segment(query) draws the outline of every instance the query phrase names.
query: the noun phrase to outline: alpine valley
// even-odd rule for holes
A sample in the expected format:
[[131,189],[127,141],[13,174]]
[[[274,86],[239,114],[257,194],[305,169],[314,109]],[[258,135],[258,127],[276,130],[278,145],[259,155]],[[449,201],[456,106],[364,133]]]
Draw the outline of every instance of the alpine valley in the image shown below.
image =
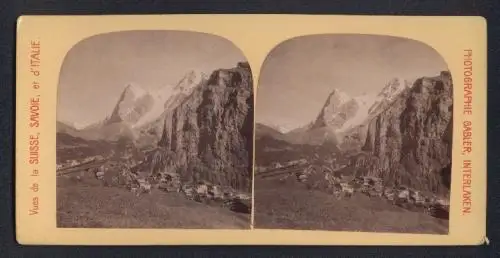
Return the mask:
[[[316,189],[339,197],[344,195],[351,196],[360,202],[356,209],[362,209],[365,196],[369,196],[370,202],[365,205],[372,207],[381,198],[406,209],[422,209],[435,217],[446,218],[449,210],[449,193],[450,189],[453,113],[453,85],[450,73],[446,71],[438,72],[434,75],[424,75],[414,80],[395,78],[380,87],[376,86],[380,91],[356,96],[352,96],[334,87],[315,117],[310,117],[310,123],[287,132],[276,130],[274,126],[257,123],[255,129],[256,181],[256,223],[264,227],[291,227],[275,221],[276,216],[290,217],[284,213],[271,215],[258,211],[281,210],[277,206],[285,203],[299,205],[295,209],[317,211],[314,207],[306,208],[314,200],[299,196],[305,196],[300,190],[303,184],[309,191]],[[352,225],[352,230],[379,231],[388,225],[377,225],[360,228],[361,220]],[[297,225],[292,228],[327,228],[333,230],[345,230],[339,225],[321,226]],[[403,232],[420,232],[419,223],[413,229],[407,225],[393,230]],[[291,200],[304,199],[304,208]],[[297,218],[292,221],[309,221],[312,217]],[[283,197],[273,202],[267,200],[278,195]],[[291,215],[290,206],[283,207],[284,212]],[[314,203],[323,198],[319,191]],[[447,232],[447,227],[436,230],[442,233]],[[345,207],[351,207],[352,203],[346,200]],[[286,196],[290,196],[289,202],[285,201]],[[325,197],[325,202],[332,202]]]
[[[163,214],[171,214],[175,220],[144,225],[144,221],[126,216],[120,219],[132,219],[134,227],[150,226],[157,227],[224,227],[235,228],[248,227],[251,204],[253,137],[253,83],[249,65],[245,62],[239,62],[232,68],[218,69],[209,74],[190,70],[174,85],[167,85],[153,92],[140,85],[134,84],[124,85],[123,90],[118,96],[109,96],[117,102],[112,110],[103,110],[103,119],[80,129],[65,121],[57,121],[57,168],[61,186],[61,203],[68,199],[64,211],[73,210],[67,207],[77,198],[65,197],[88,192],[88,185],[102,184],[126,191],[117,195],[122,196],[132,193],[145,197],[136,202],[157,202],[154,207],[165,204],[199,207],[186,201],[206,204],[208,208],[193,208],[191,212],[186,211],[180,216],[172,214],[181,210],[166,208]],[[79,222],[75,225],[65,221],[75,219],[73,214],[61,214],[57,222],[64,226],[88,227],[88,222]],[[96,191],[106,196],[114,194],[96,185]],[[209,217],[189,217],[187,213],[205,214]],[[104,227],[118,227],[117,223],[102,222]],[[67,187],[75,182],[77,186],[86,186],[76,192],[76,186]],[[217,221],[208,221],[211,215]],[[133,208],[134,212],[146,212]],[[97,204],[89,202],[89,207]]]

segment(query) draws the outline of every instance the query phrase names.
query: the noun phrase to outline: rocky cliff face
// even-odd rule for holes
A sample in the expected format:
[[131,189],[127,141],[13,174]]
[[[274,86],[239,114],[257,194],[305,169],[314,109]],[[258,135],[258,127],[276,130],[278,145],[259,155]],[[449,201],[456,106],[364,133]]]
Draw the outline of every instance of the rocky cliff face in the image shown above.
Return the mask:
[[363,147],[365,154],[356,156],[352,161],[357,173],[383,178],[386,183],[396,185],[403,185],[437,193],[447,193],[450,185],[452,130],[452,113],[453,109],[452,92],[453,85],[449,72],[442,72],[438,77],[424,77],[417,80],[411,88],[407,88],[394,100],[390,106],[374,118],[368,125],[365,143]]
[[253,146],[253,85],[251,72],[247,63],[239,63],[237,67],[230,69],[222,69],[214,71],[208,79],[195,88],[191,94],[166,117],[162,137],[158,145],[172,156],[166,169],[174,169],[180,172],[184,178],[195,180],[204,180],[223,185],[228,185],[241,190],[251,190],[251,174]]

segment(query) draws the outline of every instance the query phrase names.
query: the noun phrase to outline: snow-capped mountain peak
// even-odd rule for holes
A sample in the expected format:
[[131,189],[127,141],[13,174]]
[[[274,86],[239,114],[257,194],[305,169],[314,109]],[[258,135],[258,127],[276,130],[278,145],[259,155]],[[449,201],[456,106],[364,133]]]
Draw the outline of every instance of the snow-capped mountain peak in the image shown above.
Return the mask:
[[139,120],[142,115],[149,111],[151,104],[152,95],[145,89],[135,84],[127,84],[122,93],[110,116],[105,123],[110,124],[120,122],[124,122],[128,124],[132,124]]
[[178,82],[174,89],[174,91],[181,91],[179,92],[189,91],[193,86],[194,85],[196,86],[202,82],[202,80],[206,79],[207,75],[202,72],[191,70]]
[[193,89],[199,85],[205,80],[207,79],[207,75],[202,72],[191,70],[177,83],[170,95],[164,102],[164,109],[170,109],[174,107],[179,104],[181,100],[185,98],[188,95],[192,93]]
[[336,104],[340,104],[341,105],[353,99],[346,93],[338,89],[334,89],[330,95],[329,99],[334,100],[335,100]]
[[391,102],[407,88],[411,86],[408,80],[401,78],[394,78],[389,80],[379,93],[372,94],[364,93],[355,97],[352,97],[338,89],[334,89],[326,101],[321,111],[314,124],[315,128],[327,126],[339,133],[347,131],[366,122],[384,107],[386,104]]
[[411,86],[407,79],[399,78],[393,78],[388,82],[378,95],[380,97],[386,99],[390,101],[394,99],[397,96],[405,89]]
[[329,95],[319,114],[314,123],[313,127],[316,128],[328,126],[332,128],[336,128],[340,127],[343,123],[346,116],[346,112],[349,112],[349,103],[352,103],[353,98],[339,89],[334,89]]
[[343,132],[348,130],[362,123],[367,120],[370,114],[370,109],[377,101],[377,97],[374,95],[368,94],[364,94],[353,98],[353,102],[355,103],[356,110],[352,116],[348,117],[341,127],[336,130],[336,132]]
[[130,97],[132,101],[134,101],[141,97],[142,97],[148,94],[148,91],[138,85],[134,83],[129,83],[125,88],[123,93],[122,94],[126,97],[124,98]]
[[141,127],[145,125],[155,121],[160,118],[162,118],[165,112],[174,108],[186,97],[192,92],[194,88],[200,84],[207,77],[204,73],[191,70],[184,76],[179,81],[174,87],[168,85],[163,87],[154,94],[153,104],[150,110],[139,119],[132,127],[136,128]]
[[283,133],[287,132],[286,128],[283,126],[276,124],[268,124],[268,126],[277,131],[281,133]]
[[92,124],[90,123],[86,123],[72,122],[74,123],[70,124],[71,125],[76,129],[79,130],[83,129],[89,126],[90,125]]
[[373,103],[377,100],[377,96],[373,95],[375,94],[370,94],[364,93],[363,94],[355,97],[354,98],[357,102],[363,105],[367,105],[369,106],[373,105]]

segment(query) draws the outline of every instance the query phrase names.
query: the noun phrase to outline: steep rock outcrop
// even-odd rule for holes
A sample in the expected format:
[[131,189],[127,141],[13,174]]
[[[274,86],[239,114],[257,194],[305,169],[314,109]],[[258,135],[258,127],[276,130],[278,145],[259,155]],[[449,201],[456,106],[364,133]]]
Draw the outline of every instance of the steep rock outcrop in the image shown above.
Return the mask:
[[237,189],[250,191],[251,185],[251,174],[253,146],[253,85],[251,72],[247,63],[239,63],[237,67],[230,69],[222,69],[214,71],[208,79],[195,88],[191,94],[166,117],[162,136],[158,146],[174,156],[165,169],[175,169],[181,173],[184,178],[195,180],[205,180],[218,184],[231,186]]
[[352,161],[357,173],[380,177],[388,184],[403,185],[436,193],[447,193],[450,185],[451,161],[453,94],[451,77],[449,72],[442,72],[438,77],[424,77],[417,80],[412,87],[407,89],[384,110],[369,123],[365,143],[363,147],[364,154],[356,156]]

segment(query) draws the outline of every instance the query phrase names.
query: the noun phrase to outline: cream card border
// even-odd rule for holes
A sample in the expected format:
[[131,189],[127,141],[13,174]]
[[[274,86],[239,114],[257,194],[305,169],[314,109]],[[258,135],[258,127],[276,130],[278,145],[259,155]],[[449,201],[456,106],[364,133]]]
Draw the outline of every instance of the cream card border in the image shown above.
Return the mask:
[[[480,244],[485,241],[486,215],[486,21],[480,17],[431,17],[288,15],[145,15],[141,16],[23,16],[18,19],[17,52],[16,115],[16,227],[17,241],[23,244],[102,245],[185,245],[194,244],[329,245],[449,245],[460,244],[469,245]],[[454,82],[454,119],[451,206],[449,235],[441,235],[311,231],[289,230],[265,230],[259,229],[241,230],[107,229],[70,229],[56,228],[55,120],[58,78],[62,62],[69,49],[81,40],[97,34],[125,30],[185,30],[209,33],[227,38],[243,51],[252,68],[255,87],[258,81],[260,68],[270,50],[278,44],[292,37],[328,33],[377,34],[411,38],[425,43],[437,50],[447,62]],[[463,115],[464,53],[467,49],[472,50],[473,73],[473,115]],[[472,186],[472,213],[462,215],[462,163],[465,158],[472,160],[473,167]],[[28,163],[28,150],[29,134],[40,133],[41,162],[37,165],[39,177],[29,176],[34,167]],[[471,121],[473,126],[473,152],[467,157],[461,156],[463,121]],[[41,94],[40,128],[29,128],[29,101],[35,94]],[[31,41],[40,41],[40,74],[37,78],[30,70]],[[40,211],[38,215],[29,216],[33,196],[38,196]],[[40,189],[35,194],[30,187],[36,182]],[[34,90],[32,86],[33,79],[40,83],[39,89]]]

